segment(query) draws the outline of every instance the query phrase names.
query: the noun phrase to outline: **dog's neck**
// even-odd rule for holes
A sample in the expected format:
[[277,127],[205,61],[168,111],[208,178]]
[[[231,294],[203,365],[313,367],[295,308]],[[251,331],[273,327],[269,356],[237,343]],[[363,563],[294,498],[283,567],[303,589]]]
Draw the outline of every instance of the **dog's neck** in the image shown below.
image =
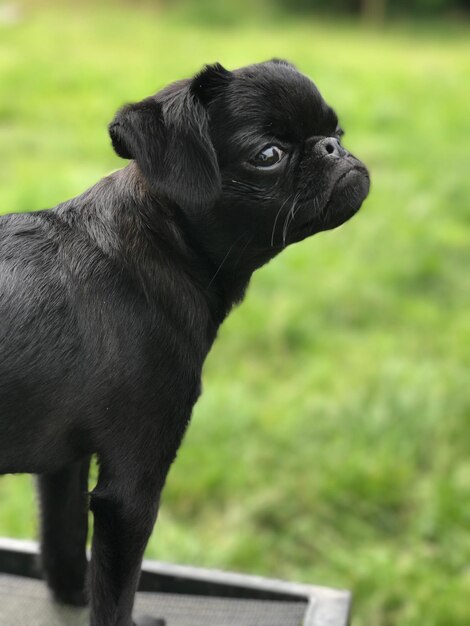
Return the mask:
[[170,201],[155,194],[146,183],[133,161],[128,166],[109,175],[78,197],[56,207],[53,211],[75,227],[85,231],[108,256],[120,264],[124,260],[126,267],[142,285],[149,297],[154,289],[158,289],[159,264],[163,263],[185,278],[208,304],[213,321],[218,328],[233,306],[242,300],[254,269],[251,265],[236,266],[230,256],[231,250],[216,252],[210,251],[202,233],[188,219],[184,212]]
[[186,211],[171,200],[155,193],[145,179],[134,161],[119,173],[121,174],[134,198],[135,190],[140,200],[138,210],[156,246],[161,250],[163,245],[168,245],[167,251],[170,262],[178,260],[180,266],[191,278],[209,302],[213,314],[221,323],[233,307],[242,301],[252,275],[257,266],[249,262],[239,263],[241,256],[233,245],[222,246],[218,251],[216,244],[218,241],[217,232],[208,233],[205,223],[200,224],[197,219],[192,219],[193,211]]

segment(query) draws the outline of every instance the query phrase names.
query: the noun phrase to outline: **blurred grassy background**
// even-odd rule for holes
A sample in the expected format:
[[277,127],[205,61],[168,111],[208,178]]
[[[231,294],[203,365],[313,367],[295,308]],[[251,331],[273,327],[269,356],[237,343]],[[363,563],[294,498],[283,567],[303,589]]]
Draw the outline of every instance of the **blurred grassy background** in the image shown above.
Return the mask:
[[[273,57],[286,57],[314,79],[328,101],[338,110],[346,142],[371,168],[372,192],[359,216],[339,230],[319,235],[286,251],[254,277],[247,299],[226,323],[204,369],[204,390],[182,449],[170,475],[159,520],[147,556],[200,565],[221,567],[353,589],[356,626],[467,626],[470,622],[470,439],[469,138],[470,39],[467,24],[402,22],[377,31],[344,21],[292,18],[208,24],[202,14],[154,11],[147,4],[84,5],[80,8],[42,2],[4,11],[0,31],[0,212],[28,211],[51,206],[84,190],[107,172],[123,164],[111,151],[105,127],[121,103],[142,98],[174,79],[190,75],[204,63],[219,60],[229,68]],[[37,533],[31,477],[0,478],[0,535],[29,538]]]

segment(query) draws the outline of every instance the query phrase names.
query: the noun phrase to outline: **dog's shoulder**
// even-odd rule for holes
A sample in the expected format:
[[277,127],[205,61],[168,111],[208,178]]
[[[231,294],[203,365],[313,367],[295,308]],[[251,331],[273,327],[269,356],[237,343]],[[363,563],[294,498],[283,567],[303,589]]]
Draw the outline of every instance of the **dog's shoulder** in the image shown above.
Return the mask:
[[15,260],[19,262],[28,258],[34,257],[38,254],[43,254],[52,243],[49,234],[51,230],[51,216],[50,211],[39,211],[30,213],[14,213],[0,216],[0,263]]

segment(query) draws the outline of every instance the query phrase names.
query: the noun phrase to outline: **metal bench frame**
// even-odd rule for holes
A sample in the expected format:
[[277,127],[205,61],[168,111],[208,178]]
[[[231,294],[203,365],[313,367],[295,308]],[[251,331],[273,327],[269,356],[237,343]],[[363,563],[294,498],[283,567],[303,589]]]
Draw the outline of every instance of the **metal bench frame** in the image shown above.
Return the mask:
[[[210,569],[171,564],[156,561],[144,560],[142,570],[139,591],[208,596],[223,598],[251,599],[293,602],[303,601],[307,605],[303,626],[348,626],[350,617],[351,597],[350,592],[313,585],[300,584],[256,576],[239,574]],[[38,579],[42,578],[38,563],[39,552],[37,542],[0,538],[0,573]]]

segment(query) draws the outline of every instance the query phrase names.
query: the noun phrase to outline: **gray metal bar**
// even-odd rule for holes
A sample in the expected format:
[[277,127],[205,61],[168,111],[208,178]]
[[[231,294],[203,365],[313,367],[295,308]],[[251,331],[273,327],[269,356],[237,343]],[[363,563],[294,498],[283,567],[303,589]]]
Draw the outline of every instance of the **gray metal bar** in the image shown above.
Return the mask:
[[[288,602],[296,602],[303,601],[307,603],[307,608],[302,626],[348,626],[350,617],[351,595],[348,591],[332,589],[320,586],[293,583],[279,580],[183,565],[178,565],[146,560],[143,563],[140,591],[240,599],[251,600],[255,599]],[[0,538],[0,572],[30,578],[42,578],[38,565],[38,544],[34,542]]]

